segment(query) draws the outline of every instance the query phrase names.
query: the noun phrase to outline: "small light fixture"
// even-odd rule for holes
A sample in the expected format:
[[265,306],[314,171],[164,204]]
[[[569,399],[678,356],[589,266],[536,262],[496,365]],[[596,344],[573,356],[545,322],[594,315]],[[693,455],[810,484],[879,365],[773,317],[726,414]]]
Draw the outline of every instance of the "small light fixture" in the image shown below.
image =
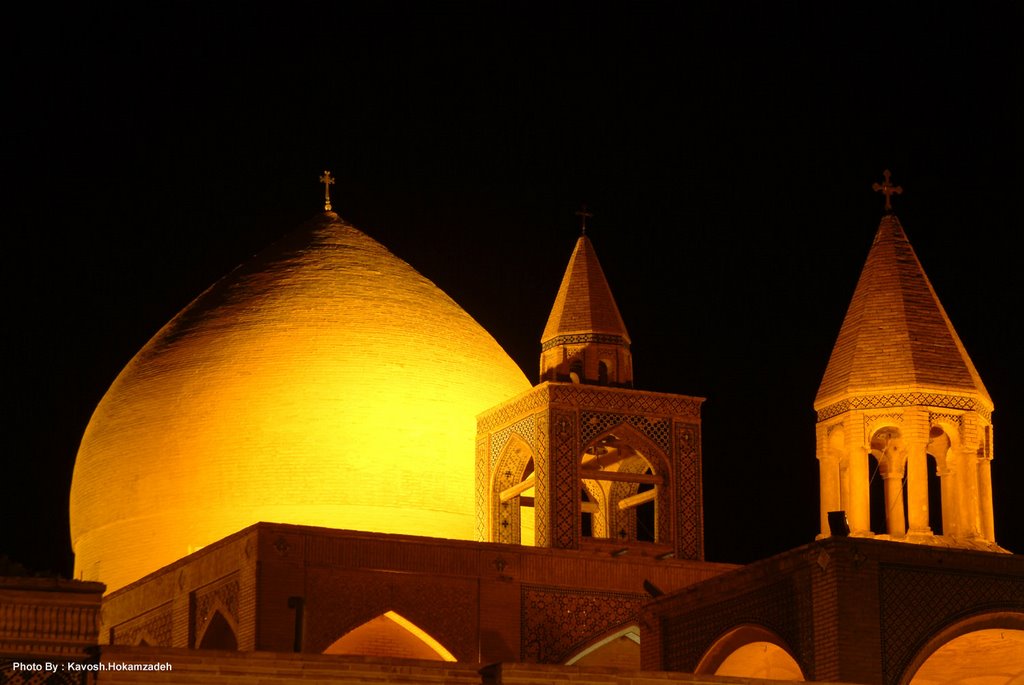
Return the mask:
[[655,558],[656,560],[661,561],[669,559],[674,558],[675,554],[672,550],[658,555]]
[[610,555],[613,557],[620,557],[625,555],[629,552],[628,548],[621,548],[611,552]]
[[827,513],[827,520],[831,536],[838,537],[846,537],[850,535],[850,527],[844,510],[832,511]]

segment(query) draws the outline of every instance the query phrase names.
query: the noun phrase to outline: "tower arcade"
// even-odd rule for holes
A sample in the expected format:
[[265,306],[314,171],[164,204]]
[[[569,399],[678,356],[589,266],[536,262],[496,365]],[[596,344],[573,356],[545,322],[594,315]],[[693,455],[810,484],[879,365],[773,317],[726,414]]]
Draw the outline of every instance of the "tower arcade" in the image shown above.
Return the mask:
[[886,171],[886,183],[874,186],[886,194],[886,207],[815,400],[817,456],[820,467],[821,536],[829,535],[828,511],[845,511],[852,535],[967,548],[999,550],[995,542],[990,464],[992,457],[992,401],[890,206],[890,196],[902,189],[891,185]]

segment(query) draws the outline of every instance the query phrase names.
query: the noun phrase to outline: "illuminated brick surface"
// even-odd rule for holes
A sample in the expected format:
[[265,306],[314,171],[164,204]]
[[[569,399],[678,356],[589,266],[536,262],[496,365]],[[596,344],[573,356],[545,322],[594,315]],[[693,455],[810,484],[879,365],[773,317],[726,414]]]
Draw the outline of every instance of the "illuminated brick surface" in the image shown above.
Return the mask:
[[70,503],[76,577],[105,582],[111,591],[240,529],[260,520],[463,539],[473,537],[474,415],[531,387],[523,374],[492,337],[440,289],[378,243],[332,214],[327,214],[284,239],[209,288],[153,337],[118,376],[90,420],[77,458]]

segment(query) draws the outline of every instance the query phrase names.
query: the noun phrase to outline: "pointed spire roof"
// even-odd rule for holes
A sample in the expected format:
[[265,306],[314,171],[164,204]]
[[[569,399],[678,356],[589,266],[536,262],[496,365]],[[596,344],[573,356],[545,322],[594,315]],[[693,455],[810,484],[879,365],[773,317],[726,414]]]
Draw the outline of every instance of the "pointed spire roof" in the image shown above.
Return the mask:
[[992,401],[894,213],[887,213],[881,221],[844,320],[815,401],[816,411],[850,394],[930,390],[936,392],[977,395],[991,407]]
[[581,235],[577,242],[564,275],[551,312],[541,338],[542,343],[562,335],[589,333],[597,333],[621,336],[627,344],[631,341],[594,249],[587,235]]

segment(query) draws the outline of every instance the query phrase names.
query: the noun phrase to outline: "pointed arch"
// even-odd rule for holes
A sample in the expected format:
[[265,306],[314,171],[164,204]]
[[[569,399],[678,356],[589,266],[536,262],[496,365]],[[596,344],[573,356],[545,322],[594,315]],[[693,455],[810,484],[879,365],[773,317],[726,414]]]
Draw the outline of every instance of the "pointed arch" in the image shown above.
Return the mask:
[[[656,486],[656,493],[648,505],[652,510],[647,517],[653,520],[652,530],[646,536],[637,536],[637,505],[620,508],[619,503],[640,494],[641,489],[639,483],[616,481],[601,483],[606,493],[606,507],[602,512],[608,523],[608,537],[627,542],[645,538],[649,541],[664,544],[672,542],[672,484],[674,478],[668,457],[653,441],[627,422],[622,422],[599,434],[590,441],[583,458],[584,464],[595,459],[608,461],[599,468],[638,475],[648,474],[662,478],[661,484]],[[601,450],[610,448],[619,451],[610,458],[601,455]],[[581,477],[587,482],[585,475],[586,469],[581,469]],[[587,454],[593,455],[588,461]]]
[[640,669],[640,632],[637,624],[633,623],[625,626],[620,626],[594,640],[573,654],[565,663],[566,665],[597,666],[609,666],[619,668]]
[[336,640],[324,650],[323,654],[351,654],[432,660],[453,662],[457,659],[442,643],[411,621],[396,612],[389,610],[347,632]]
[[197,637],[197,649],[203,649],[238,651],[238,646],[235,628],[230,622],[222,611],[218,607],[207,622],[201,635]]
[[527,469],[533,459],[533,451],[531,445],[521,436],[513,431],[510,435],[495,464],[490,491],[491,508],[490,523],[490,541],[514,544],[522,544],[522,520],[523,492],[502,503],[501,493],[523,482]]
[[1015,611],[978,613],[942,628],[929,638],[911,661],[899,680],[900,685],[936,682],[938,676],[944,682],[984,682],[996,685],[1007,685],[1024,681],[1024,613]]
[[756,624],[742,624],[727,631],[714,641],[699,662],[694,672],[701,675],[726,675],[804,681],[805,676],[791,649],[778,634],[764,626]]

